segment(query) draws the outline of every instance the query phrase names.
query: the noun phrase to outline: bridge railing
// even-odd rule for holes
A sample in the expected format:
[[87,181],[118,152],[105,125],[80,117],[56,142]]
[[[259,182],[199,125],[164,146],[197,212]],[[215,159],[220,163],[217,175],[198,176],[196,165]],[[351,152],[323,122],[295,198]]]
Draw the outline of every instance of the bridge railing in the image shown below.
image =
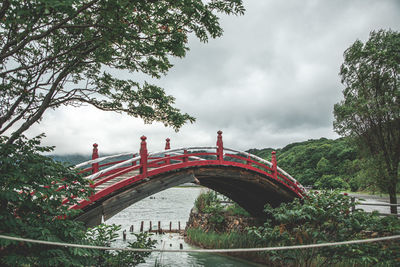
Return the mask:
[[[223,147],[222,132],[218,130],[217,146],[200,147],[189,147],[170,149],[170,140],[166,139],[165,151],[149,153],[147,149],[146,137],[142,136],[140,149],[139,153],[128,152],[111,156],[99,157],[97,144],[93,144],[92,160],[84,162],[75,166],[75,168],[81,168],[81,174],[90,174],[85,177],[93,181],[91,187],[95,188],[120,176],[129,174],[132,182],[140,181],[151,176],[179,168],[202,165],[223,165],[236,166],[249,169],[264,174],[278,182],[283,184],[290,189],[300,197],[304,196],[306,191],[303,186],[287,173],[277,166],[276,153],[272,151],[272,157],[271,162],[250,153]],[[97,192],[98,196],[89,198],[93,201],[102,195]],[[120,159],[122,157],[129,158],[127,159]]]

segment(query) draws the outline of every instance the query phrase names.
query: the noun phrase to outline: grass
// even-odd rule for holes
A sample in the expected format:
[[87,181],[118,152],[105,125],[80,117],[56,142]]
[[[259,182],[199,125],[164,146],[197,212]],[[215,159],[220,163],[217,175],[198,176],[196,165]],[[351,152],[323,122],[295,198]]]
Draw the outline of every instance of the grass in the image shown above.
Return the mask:
[[248,235],[234,232],[228,233],[218,233],[211,231],[205,233],[202,229],[196,228],[191,228],[187,230],[187,237],[190,243],[194,244],[198,246],[212,249],[227,248],[238,248],[255,247],[260,246],[258,239],[253,238]]

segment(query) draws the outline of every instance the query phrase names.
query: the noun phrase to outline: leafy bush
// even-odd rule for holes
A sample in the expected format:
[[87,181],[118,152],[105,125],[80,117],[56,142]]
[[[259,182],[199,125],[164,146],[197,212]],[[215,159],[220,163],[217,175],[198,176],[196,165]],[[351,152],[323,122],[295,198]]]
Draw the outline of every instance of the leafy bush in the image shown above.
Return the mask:
[[350,188],[349,184],[339,177],[335,177],[334,175],[323,175],[320,179],[319,178],[315,184],[314,184],[316,188],[321,189],[344,189],[346,190]]
[[[60,163],[55,162],[50,158],[42,155],[42,153],[51,151],[53,147],[40,147],[40,136],[30,140],[23,137],[17,140],[11,145],[6,145],[7,137],[0,137],[0,234],[40,240],[70,243],[100,245],[109,245],[116,236],[117,227],[100,226],[91,230],[87,233],[83,223],[71,219],[81,211],[68,209],[68,205],[62,205],[63,199],[68,198],[70,203],[76,203],[76,199],[71,196],[83,199],[87,197],[91,192],[88,186],[89,182],[79,175],[77,171]],[[123,262],[123,258],[129,258],[132,263],[143,261],[144,254],[135,254],[120,252],[113,253],[95,250],[44,245],[0,239],[0,266],[92,266],[97,258],[100,266],[104,262],[108,263],[112,261]],[[152,245],[151,241],[146,240],[147,236],[138,235],[136,242],[129,246],[148,247]]]
[[[266,204],[265,211],[268,218],[262,227],[249,229],[249,234],[259,239],[258,246],[283,246],[341,241],[400,234],[400,222],[397,218],[389,217],[380,217],[375,213],[369,214],[361,210],[350,212],[354,206],[349,197],[335,192],[321,194],[311,194],[302,202],[297,199],[290,203],[284,203],[275,209]],[[265,254],[266,259],[272,264],[291,266],[323,266],[336,263],[369,265],[378,263],[387,266],[399,265],[398,252],[400,248],[400,242],[396,241],[341,246],[316,249],[301,249],[281,251],[272,251]]]
[[234,204],[227,206],[226,211],[229,215],[238,216],[247,217],[251,217],[251,215],[243,208],[236,203],[232,203]]
[[[0,171],[1,175],[0,184],[0,228],[2,234],[41,240],[74,243],[79,243],[85,238],[85,229],[82,223],[62,218],[67,217],[72,217],[79,212],[75,210],[69,210],[67,205],[60,204],[68,196],[71,203],[77,202],[71,196],[77,196],[84,198],[91,192],[87,190],[83,191],[89,183],[78,175],[76,171],[56,162],[40,153],[52,151],[52,147],[40,147],[40,136],[31,140],[22,137],[11,145],[6,145],[7,137],[0,137]],[[29,243],[19,243],[0,239],[0,261],[6,265],[27,265],[34,266],[41,265],[45,266],[64,265],[85,265],[91,263],[84,255],[71,248],[38,245]],[[68,187],[60,188],[63,185]]]
[[[108,251],[102,250],[93,252],[97,255],[93,259],[91,265],[98,266],[105,266],[109,267],[114,266],[135,266],[140,263],[144,263],[146,257],[150,255],[150,252],[140,252],[118,251]],[[109,225],[103,224],[90,229],[89,228],[86,234],[86,238],[90,244],[94,244],[98,246],[110,246],[112,242],[114,242],[118,236],[117,232],[121,229],[121,225]],[[154,244],[158,241],[152,240],[149,237],[149,233],[144,232],[142,233],[130,233],[135,236],[136,242],[128,242],[128,248],[155,248]]]
[[205,209],[218,203],[219,203],[218,196],[216,192],[211,190],[204,193],[204,192],[199,195],[196,199],[194,204],[198,211],[201,212],[205,212]]

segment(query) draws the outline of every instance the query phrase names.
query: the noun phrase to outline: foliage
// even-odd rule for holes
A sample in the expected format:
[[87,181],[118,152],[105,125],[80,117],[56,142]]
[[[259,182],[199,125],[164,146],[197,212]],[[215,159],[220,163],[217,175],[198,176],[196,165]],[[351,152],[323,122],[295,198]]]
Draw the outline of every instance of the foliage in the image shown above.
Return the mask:
[[[361,210],[350,212],[354,206],[349,197],[335,192],[322,194],[311,194],[301,202],[297,199],[290,203],[283,203],[276,209],[266,204],[265,211],[268,218],[262,227],[252,227],[248,233],[259,240],[258,246],[284,246],[341,241],[400,234],[400,221],[393,217],[380,217],[376,214],[369,214]],[[324,266],[344,262],[364,265],[377,263],[389,266],[393,266],[399,263],[398,254],[400,247],[399,241],[371,243],[356,245],[329,247],[318,249],[309,249],[278,251],[272,251],[264,254],[272,264],[288,266]]]
[[236,202],[231,205],[229,205],[226,207],[226,211],[229,215],[245,217],[251,217],[251,216],[245,209],[240,206],[239,206]]
[[174,107],[174,97],[165,94],[162,88],[145,82],[141,84],[133,79],[117,79],[119,70],[125,70],[131,73],[139,72],[149,77],[161,77],[173,66],[170,61],[172,57],[183,58],[189,49],[187,45],[189,35],[194,35],[202,42],[221,36],[223,31],[219,23],[218,13],[239,15],[245,13],[241,0],[226,0],[204,1],[193,0],[179,1],[169,0],[157,1],[107,0],[39,0],[35,1],[3,0],[0,7],[0,135],[13,126],[18,128],[8,141],[11,143],[34,123],[38,121],[48,108],[56,108],[62,105],[78,106],[88,104],[105,111],[113,111],[125,113],[131,116],[143,118],[145,122],[159,121],[178,130],[187,121],[193,122],[194,118]]
[[[390,196],[390,203],[397,204],[396,187],[399,181],[400,147],[400,58],[399,50],[400,44],[400,32],[380,30],[371,32],[368,41],[364,43],[358,40],[344,52],[344,62],[341,66],[340,73],[344,87],[343,93],[345,99],[334,105],[334,130],[342,136],[350,136],[359,146],[361,152],[368,158],[373,159],[377,168],[376,172],[385,185],[385,189]],[[391,211],[396,213],[396,207],[392,206]]]
[[213,205],[219,203],[218,196],[217,192],[210,190],[206,192],[202,192],[196,199],[194,205],[200,213],[201,212],[205,212],[207,208],[208,208]]
[[195,202],[195,206],[199,212],[211,214],[211,218],[210,216],[209,221],[211,224],[212,228],[216,229],[220,229],[223,225],[225,218],[223,214],[224,210],[224,208],[221,204],[217,192],[210,190],[208,192],[202,193],[196,198]]
[[[360,161],[358,157],[356,149],[347,139],[343,138],[333,140],[323,138],[316,140],[311,140],[300,142],[290,144],[281,149],[277,149],[277,160],[280,167],[289,173],[301,183],[307,186],[321,186],[321,178],[325,175],[329,175],[330,177],[339,178],[347,183],[359,174],[360,168]],[[266,159],[270,160],[271,149],[256,150],[254,148],[252,153]],[[360,181],[359,187],[368,187],[369,185],[366,180]],[[322,185],[323,188],[327,188],[327,186]],[[337,187],[332,187],[328,189],[334,189]],[[333,184],[328,186],[335,186]]]
[[249,213],[235,202],[227,205],[222,205],[221,201],[231,202],[230,199],[212,190],[202,193],[195,199],[195,207],[200,213],[212,215],[208,217],[208,226],[212,229],[220,233],[227,224],[226,216],[230,216],[247,217],[251,217]]
[[[87,181],[77,174],[77,171],[60,163],[55,162],[50,158],[40,154],[44,152],[50,152],[53,148],[40,146],[41,136],[30,140],[21,137],[12,144],[7,144],[7,137],[0,137],[0,233],[4,235],[15,236],[32,239],[68,243],[88,244],[97,245],[109,245],[116,236],[116,232],[119,228],[115,226],[111,227],[101,226],[91,230],[87,233],[83,223],[71,219],[80,211],[68,209],[68,205],[61,205],[67,197],[70,203],[76,203],[76,199],[71,196],[83,199],[91,193]],[[123,259],[129,259],[133,262],[141,262],[145,254],[132,254],[123,252],[113,253],[104,253],[97,250],[92,250],[77,248],[66,248],[58,246],[49,246],[11,241],[0,239],[0,262],[2,266],[92,266],[95,256],[103,261],[123,262]],[[146,240],[147,236],[139,235],[131,247],[151,247],[153,241]]]
[[[83,224],[64,218],[64,216],[72,217],[78,213],[74,210],[69,210],[67,205],[60,205],[65,198],[69,198],[70,203],[76,203],[72,196],[79,196],[83,198],[90,192],[86,190],[82,192],[88,183],[73,170],[42,155],[39,153],[52,151],[50,147],[40,147],[40,137],[29,140],[21,138],[11,145],[4,144],[8,141],[6,137],[0,137],[0,201],[1,205],[0,212],[0,228],[1,234],[50,241],[77,243],[84,239],[84,228]],[[87,258],[72,249],[60,247],[52,247],[7,241],[0,239],[0,245],[1,263],[8,265],[27,265],[34,266],[41,265],[45,266],[52,265],[71,265],[88,264]]]
[[319,178],[315,184],[315,187],[319,189],[342,189],[346,190],[350,189],[350,188],[349,184],[339,177],[335,177],[334,175],[323,175],[320,179]]
[[213,231],[204,232],[204,230],[199,228],[189,228],[186,232],[188,238],[190,243],[204,247],[212,249],[223,248],[237,248],[254,247],[258,243],[258,239],[245,233],[238,233],[234,232],[226,233],[220,233]]
[[[140,252],[118,251],[96,251],[96,256],[92,261],[91,265],[98,266],[136,266],[137,264],[145,262],[145,258],[150,255],[150,252]],[[121,226],[113,224],[114,225],[107,225],[103,224],[90,229],[89,228],[86,234],[89,243],[94,244],[98,246],[110,246],[112,242],[114,242],[118,236],[118,232],[121,228]],[[157,241],[149,239],[149,233],[143,232],[145,233],[130,233],[135,236],[135,242],[128,242],[128,248],[154,248]]]

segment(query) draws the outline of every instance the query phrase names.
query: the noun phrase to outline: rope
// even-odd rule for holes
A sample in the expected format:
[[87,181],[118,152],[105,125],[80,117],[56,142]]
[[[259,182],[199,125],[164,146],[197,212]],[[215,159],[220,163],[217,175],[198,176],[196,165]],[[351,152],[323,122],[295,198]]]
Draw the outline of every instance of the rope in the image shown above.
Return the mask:
[[285,250],[302,249],[315,248],[335,246],[355,244],[377,242],[383,241],[400,239],[400,235],[396,235],[392,236],[367,239],[325,243],[304,245],[287,246],[279,247],[248,248],[226,249],[160,249],[151,249],[129,248],[97,246],[76,244],[65,243],[48,241],[36,240],[10,236],[0,235],[0,238],[10,240],[25,242],[35,243],[39,244],[59,246],[81,248],[91,249],[108,250],[133,251],[131,252],[172,252],[177,253],[181,252],[212,253],[219,253],[242,252],[257,252],[268,251]]

